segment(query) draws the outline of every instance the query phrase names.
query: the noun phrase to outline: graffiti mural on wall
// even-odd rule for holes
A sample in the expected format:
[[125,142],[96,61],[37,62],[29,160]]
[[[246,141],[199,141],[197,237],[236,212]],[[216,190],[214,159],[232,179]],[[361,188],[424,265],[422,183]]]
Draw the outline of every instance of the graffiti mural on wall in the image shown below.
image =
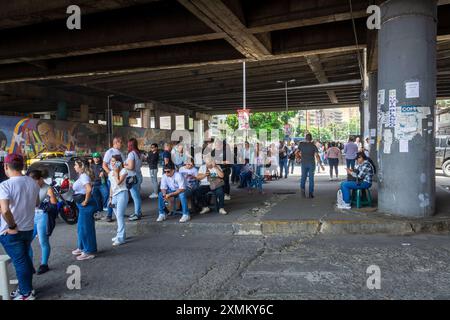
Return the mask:
[[[32,158],[42,152],[49,151],[74,151],[80,154],[84,154],[91,153],[95,151],[104,152],[108,147],[107,134],[104,126],[99,125],[75,122],[47,120],[4,116],[0,116],[0,147],[4,150],[10,153],[18,153],[22,154],[28,158]],[[159,144],[170,140],[170,131],[166,130],[148,129],[125,127],[119,127],[114,129],[114,134],[120,136],[125,140],[133,137],[138,139],[140,148],[144,150],[148,150],[151,143],[155,142]]]

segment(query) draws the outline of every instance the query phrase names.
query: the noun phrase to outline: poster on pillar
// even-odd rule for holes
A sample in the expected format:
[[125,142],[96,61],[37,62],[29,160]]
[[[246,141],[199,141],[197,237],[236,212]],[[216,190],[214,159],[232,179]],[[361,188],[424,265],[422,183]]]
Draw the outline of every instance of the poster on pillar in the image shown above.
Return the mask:
[[250,109],[239,109],[237,110],[238,114],[238,117],[239,129],[246,129],[244,130],[250,129],[250,123],[249,119],[250,115]]
[[398,104],[396,91],[395,89],[393,90],[389,90],[389,113],[387,127],[392,128],[394,128],[396,123],[396,116],[397,102]]

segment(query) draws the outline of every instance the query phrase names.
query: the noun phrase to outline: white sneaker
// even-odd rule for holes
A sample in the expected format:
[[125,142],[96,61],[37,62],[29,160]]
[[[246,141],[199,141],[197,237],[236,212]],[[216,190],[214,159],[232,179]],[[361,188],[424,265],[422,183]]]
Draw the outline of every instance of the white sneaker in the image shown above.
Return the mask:
[[179,221],[180,223],[184,223],[189,221],[190,220],[190,216],[188,215],[183,215],[181,219]]
[[224,200],[228,201],[232,199],[231,198],[230,195],[225,195],[224,198]]
[[113,238],[112,237],[112,242],[116,242],[117,240],[117,236]]
[[161,222],[166,220],[166,215],[162,214],[161,213],[158,217],[157,222]]
[[338,209],[345,210],[349,210],[351,209],[351,205],[346,203],[341,203],[343,204],[338,204],[337,207]]
[[154,193],[153,193],[148,197],[151,199],[159,198],[158,197],[158,195]]
[[204,207],[200,212],[199,214],[205,214],[209,212],[210,212],[210,208],[208,207]]
[[111,245],[115,246],[119,246],[125,243],[126,242],[120,242],[118,240],[114,241],[115,242]]
[[219,213],[223,215],[229,214],[224,210],[226,209],[222,208],[220,210],[219,208]]
[[334,178],[329,178],[329,181],[334,181]]

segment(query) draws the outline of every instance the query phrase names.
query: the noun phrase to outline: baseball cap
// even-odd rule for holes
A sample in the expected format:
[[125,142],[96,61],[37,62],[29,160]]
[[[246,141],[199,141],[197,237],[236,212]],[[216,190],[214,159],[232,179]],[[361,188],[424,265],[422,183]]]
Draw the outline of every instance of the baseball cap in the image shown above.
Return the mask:
[[92,158],[101,158],[101,156],[99,152],[95,152],[92,154]]
[[22,164],[23,166],[24,161],[23,156],[19,154],[9,154],[5,157],[4,162],[6,164],[14,164],[12,163],[18,164]]

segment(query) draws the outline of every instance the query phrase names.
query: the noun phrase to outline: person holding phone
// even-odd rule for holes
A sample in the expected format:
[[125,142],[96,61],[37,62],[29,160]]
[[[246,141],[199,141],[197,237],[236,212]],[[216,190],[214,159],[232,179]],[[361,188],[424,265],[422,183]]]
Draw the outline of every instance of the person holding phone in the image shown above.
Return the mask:
[[210,211],[208,204],[207,194],[211,191],[215,193],[218,204],[219,213],[226,215],[227,213],[224,208],[224,184],[215,186],[217,181],[224,179],[224,174],[221,168],[211,159],[206,159],[205,164],[201,166],[198,172],[197,178],[200,182],[200,186],[196,189],[194,193],[198,203],[201,205],[202,209],[199,214],[204,214]]
[[92,183],[95,177],[87,162],[77,158],[75,162],[74,168],[79,177],[72,186],[74,193],[74,198],[79,212],[77,228],[78,238],[78,248],[71,252],[76,256],[78,261],[93,259],[97,250],[97,246],[94,215],[98,206],[92,196]]
[[128,191],[126,184],[126,179],[128,175],[127,169],[124,168],[122,164],[122,159],[120,155],[114,155],[111,159],[111,165],[112,169],[109,174],[110,187],[110,207],[112,208],[117,220],[117,235],[112,239],[113,243],[113,246],[118,246],[125,243],[126,239],[125,224],[125,213],[127,206],[129,198]]

